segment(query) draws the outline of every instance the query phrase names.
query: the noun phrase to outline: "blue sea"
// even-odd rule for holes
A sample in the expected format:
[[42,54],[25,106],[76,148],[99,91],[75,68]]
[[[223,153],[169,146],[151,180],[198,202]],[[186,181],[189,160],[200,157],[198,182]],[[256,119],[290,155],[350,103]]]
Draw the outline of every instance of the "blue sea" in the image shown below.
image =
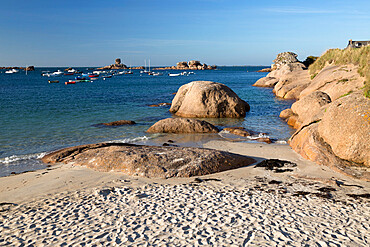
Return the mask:
[[[265,67],[220,67],[216,70],[210,71],[198,71],[188,76],[168,77],[167,72],[179,73],[174,71],[165,71],[163,76],[152,76],[140,73],[135,69],[133,74],[114,76],[105,80],[101,78],[92,82],[83,82],[65,86],[64,82],[74,78],[76,76],[45,77],[41,76],[42,71],[54,71],[66,68],[38,68],[34,71],[26,73],[22,71],[14,74],[4,74],[5,70],[0,70],[0,176],[6,176],[10,174],[45,168],[39,158],[48,152],[69,146],[107,141],[127,142],[152,145],[160,145],[167,140],[175,140],[177,145],[188,146],[196,146],[206,141],[214,139],[223,139],[224,136],[215,134],[205,135],[186,135],[147,134],[145,131],[158,120],[170,117],[169,106],[155,107],[149,107],[149,105],[161,103],[171,103],[175,93],[181,85],[198,80],[203,80],[219,82],[228,86],[242,98],[250,104],[251,110],[244,119],[210,119],[206,120],[222,128],[224,127],[241,126],[266,135],[283,143],[289,138],[293,130],[283,121],[279,117],[280,111],[290,107],[293,102],[276,98],[271,89],[252,87],[253,83],[267,74],[255,72]],[[99,123],[116,121],[119,120],[134,120],[137,125],[114,127],[101,127]],[[85,68],[75,68],[85,73],[90,72]],[[48,79],[61,82],[48,84]],[[246,139],[239,141],[254,141]]]

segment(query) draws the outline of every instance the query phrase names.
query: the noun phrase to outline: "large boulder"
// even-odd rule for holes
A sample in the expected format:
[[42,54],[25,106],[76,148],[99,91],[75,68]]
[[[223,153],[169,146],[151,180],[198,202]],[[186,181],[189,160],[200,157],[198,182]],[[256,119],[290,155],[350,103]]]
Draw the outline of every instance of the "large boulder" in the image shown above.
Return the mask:
[[275,84],[273,91],[278,97],[288,99],[298,99],[300,94],[310,83],[310,78],[308,70],[307,71],[305,67],[302,63],[298,62],[297,63],[293,63],[282,65],[279,70],[275,70],[268,74],[268,76],[274,77],[279,79],[279,82]]
[[205,121],[195,120],[197,119],[175,118],[166,118],[168,119],[164,119],[157,122],[153,125],[146,131],[149,133],[217,133],[219,132],[218,128],[211,124]]
[[177,64],[177,68],[181,69],[185,69],[189,67],[187,62],[178,62]]
[[361,164],[370,168],[370,99],[366,98],[360,90],[360,91],[341,98],[329,105],[318,126],[318,130],[324,141],[330,145],[335,155],[343,159],[357,164]]
[[170,112],[182,117],[202,117],[225,118],[241,118],[246,116],[246,112],[250,110],[249,104],[240,99],[230,88],[223,84],[209,81],[194,81],[180,87],[171,105]]
[[43,157],[42,161],[46,163],[54,163],[61,162],[84,166],[103,172],[116,171],[122,172],[127,175],[155,178],[186,177],[205,175],[250,165],[254,163],[254,159],[244,156],[221,151],[207,149],[182,147],[136,146],[138,145],[119,143],[100,143],[67,148],[54,152]]
[[292,105],[291,109],[297,116],[298,114],[298,121],[301,123],[305,123],[303,122],[307,121],[311,122],[312,118],[317,114],[318,114],[322,106],[329,104],[331,101],[330,96],[323,92],[319,91],[316,91],[304,97],[297,101]]
[[321,165],[326,165],[338,171],[354,177],[370,181],[370,174],[369,170],[370,164],[370,100],[363,96],[362,89],[356,92],[332,102],[324,106],[322,106],[318,114],[309,121],[306,121],[290,138],[289,143],[293,150],[300,154],[305,158],[313,161]]

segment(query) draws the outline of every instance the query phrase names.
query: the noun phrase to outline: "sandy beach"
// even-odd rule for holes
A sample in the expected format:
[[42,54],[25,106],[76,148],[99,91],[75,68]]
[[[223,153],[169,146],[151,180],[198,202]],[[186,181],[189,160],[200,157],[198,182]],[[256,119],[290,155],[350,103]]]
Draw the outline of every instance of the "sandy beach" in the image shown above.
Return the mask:
[[370,190],[368,182],[353,179],[331,170],[327,167],[317,165],[300,157],[287,145],[275,145],[218,141],[212,141],[204,144],[204,148],[212,148],[250,156],[259,161],[272,158],[290,161],[297,164],[291,171],[279,173],[260,167],[250,166],[215,174],[194,178],[151,179],[127,176],[116,172],[98,172],[82,167],[70,165],[57,165],[41,170],[0,178],[0,229],[0,245],[24,246],[196,246],[200,245],[229,246],[368,246],[370,239],[369,224],[370,212],[368,199],[356,195],[368,194]]

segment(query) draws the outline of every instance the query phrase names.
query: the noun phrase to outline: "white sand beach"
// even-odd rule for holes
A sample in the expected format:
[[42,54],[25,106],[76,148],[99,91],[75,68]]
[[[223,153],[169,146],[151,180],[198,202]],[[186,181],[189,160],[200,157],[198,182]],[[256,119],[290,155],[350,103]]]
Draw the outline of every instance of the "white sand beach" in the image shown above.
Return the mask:
[[297,164],[290,172],[278,173],[259,167],[251,166],[195,178],[152,179],[126,176],[116,172],[97,172],[83,167],[68,165],[57,165],[41,170],[0,178],[0,245],[19,246],[197,246],[201,245],[216,246],[369,246],[370,238],[369,222],[370,216],[369,199],[353,196],[370,193],[369,182],[352,179],[323,166],[317,165],[300,157],[287,145],[282,145],[212,141],[205,144],[204,148],[212,148],[250,156],[258,161],[274,158],[291,161]]

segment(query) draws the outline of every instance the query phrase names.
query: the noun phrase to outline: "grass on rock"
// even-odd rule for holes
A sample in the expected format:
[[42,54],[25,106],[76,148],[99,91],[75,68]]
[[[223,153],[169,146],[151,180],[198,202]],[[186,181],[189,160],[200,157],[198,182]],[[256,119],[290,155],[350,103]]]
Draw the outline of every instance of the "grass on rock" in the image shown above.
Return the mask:
[[328,64],[343,65],[350,64],[354,64],[358,66],[358,72],[361,76],[365,77],[364,94],[367,98],[370,98],[370,46],[365,46],[360,48],[336,49],[330,49],[327,51],[312,64],[309,66],[309,70],[312,79],[315,75],[319,72]]

